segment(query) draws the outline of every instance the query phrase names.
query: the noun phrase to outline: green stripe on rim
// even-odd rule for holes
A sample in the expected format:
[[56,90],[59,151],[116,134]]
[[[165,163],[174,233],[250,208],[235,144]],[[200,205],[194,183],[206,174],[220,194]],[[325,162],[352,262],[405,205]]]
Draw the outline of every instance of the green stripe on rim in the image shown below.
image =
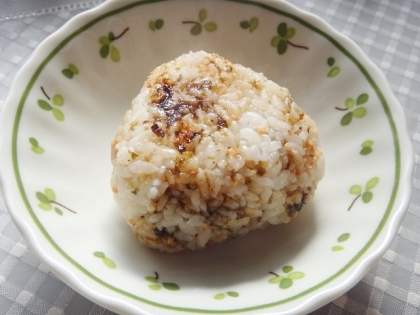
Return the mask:
[[91,273],[79,264],[57,245],[40,222],[34,212],[26,195],[20,175],[18,163],[17,141],[19,126],[24,106],[28,96],[36,81],[46,66],[60,51],[64,47],[73,39],[99,22],[107,18],[138,6],[170,0],[145,0],[143,1],[138,1],[106,13],[98,17],[87,23],[62,40],[42,62],[35,71],[24,91],[21,98],[17,109],[13,127],[12,140],[12,153],[13,167],[19,191],[26,207],[34,221],[44,236],[57,251],[67,260],[88,277],[107,288],[132,299],[158,307],[172,310],[188,312],[207,313],[215,314],[220,313],[236,313],[261,309],[281,305],[297,299],[315,291],[340,276],[358,261],[367,251],[377,238],[383,229],[389,217],[395,202],[400,180],[401,161],[400,158],[400,148],[397,130],[388,104],[384,96],[376,83],[361,62],[348,51],[336,40],[330,35],[304,20],[290,13],[274,8],[263,3],[247,0],[226,0],[224,1],[256,6],[271,12],[291,19],[324,37],[355,64],[374,90],[381,103],[390,125],[393,136],[393,140],[395,148],[395,178],[390,199],[384,215],[374,233],[362,249],[340,270],[322,282],[304,291],[289,298],[281,300],[271,303],[238,309],[224,310],[212,310],[178,307],[157,303],[140,297],[113,286],[100,279]]

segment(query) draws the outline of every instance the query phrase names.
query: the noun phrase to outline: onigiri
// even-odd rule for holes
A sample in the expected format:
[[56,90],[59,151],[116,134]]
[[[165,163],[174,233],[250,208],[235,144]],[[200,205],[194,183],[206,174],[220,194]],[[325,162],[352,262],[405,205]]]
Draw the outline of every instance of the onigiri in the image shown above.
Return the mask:
[[324,175],[324,157],[321,149],[317,127],[314,122],[294,101],[288,89],[269,80],[263,75],[241,65],[232,63],[218,55],[200,51],[188,53],[158,67],[152,71],[124,117],[111,144],[111,158],[113,166],[111,185],[115,200],[123,217],[130,226],[139,240],[149,247],[171,253],[187,250],[197,250],[222,243],[229,239],[244,235],[253,230],[291,221],[314,195],[317,185]]

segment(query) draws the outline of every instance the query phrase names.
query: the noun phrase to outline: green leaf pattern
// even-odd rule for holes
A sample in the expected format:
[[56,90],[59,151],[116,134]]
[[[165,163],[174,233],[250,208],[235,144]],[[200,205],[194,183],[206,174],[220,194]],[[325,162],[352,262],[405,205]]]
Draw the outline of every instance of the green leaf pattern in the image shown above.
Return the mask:
[[190,30],[190,33],[195,36],[201,34],[203,29],[209,32],[213,32],[217,30],[217,24],[213,21],[207,21],[208,13],[206,9],[201,9],[198,13],[198,21],[194,20],[192,20],[182,21],[182,24],[191,24],[192,26]]
[[[347,241],[350,237],[350,233],[343,233],[345,234],[341,234],[337,239],[338,244],[339,243],[343,243]],[[339,244],[337,245],[336,245],[331,248],[332,250],[332,251],[336,252],[344,250],[344,249],[343,245]]]
[[341,71],[339,66],[334,66],[335,62],[335,59],[333,57],[329,57],[327,60],[327,65],[331,68],[327,74],[327,77],[332,78],[337,76],[340,72]]
[[149,27],[152,31],[159,30],[164,26],[164,20],[162,19],[156,19],[158,20],[153,20],[149,21]]
[[150,283],[148,287],[152,290],[154,291],[158,291],[162,289],[163,288],[170,291],[176,291],[180,290],[180,286],[175,283],[169,282],[162,282],[162,284],[159,280],[159,275],[156,271],[155,273],[155,276],[146,276],[144,279]]
[[227,291],[227,292],[215,294],[213,298],[216,300],[221,300],[227,297],[230,297],[235,298],[239,297],[239,293],[235,291]]
[[372,200],[374,195],[372,191],[377,185],[379,182],[379,177],[372,177],[365,185],[365,187],[362,187],[362,185],[356,184],[351,186],[349,190],[350,194],[355,195],[356,195],[355,199],[353,201],[349,207],[347,211],[351,210],[351,209],[359,197],[361,197],[363,202],[368,203]]
[[257,29],[259,23],[259,19],[257,17],[253,17],[249,20],[244,20],[239,23],[240,27],[243,29],[248,29],[249,31],[249,33],[251,33]]
[[69,79],[72,79],[74,76],[75,75],[79,74],[79,70],[77,66],[71,63],[69,63],[67,67],[68,68],[66,68],[62,70],[62,74]]
[[43,192],[38,191],[34,194],[39,202],[38,207],[43,210],[48,211],[52,210],[53,208],[55,213],[61,216],[63,215],[63,211],[59,208],[63,208],[69,211],[69,212],[76,213],[76,212],[60,203],[56,201],[56,195],[54,191],[50,188],[45,188]]
[[64,114],[60,108],[64,105],[64,99],[62,95],[61,94],[57,94],[53,95],[52,99],[50,98],[43,87],[41,87],[41,89],[48,100],[40,99],[37,102],[38,106],[42,109],[46,111],[51,111],[54,117],[60,122],[65,120],[65,118]]
[[367,110],[365,106],[361,106],[368,102],[369,98],[368,94],[364,93],[363,93],[358,96],[356,100],[352,98],[347,98],[344,103],[345,108],[339,107],[334,107],[338,110],[342,111],[346,111],[347,113],[342,116],[340,123],[342,126],[346,126],[350,124],[352,122],[353,118],[363,118],[367,114]]
[[31,145],[31,149],[34,153],[39,154],[45,153],[44,152],[45,150],[40,146],[38,140],[32,137],[30,139],[29,137],[29,142]]
[[[105,59],[109,56],[112,61],[116,62],[120,61],[121,58],[119,49],[113,44],[113,42],[119,39],[125,35],[125,34],[129,29],[129,27],[127,27],[117,36],[111,31],[109,32],[107,36],[101,36],[98,41],[100,45],[99,53],[101,57]],[[153,26],[154,28],[153,31],[156,27],[156,22],[155,21]],[[163,27],[163,22],[162,24],[160,27]],[[149,27],[151,27],[150,23],[149,22]],[[160,21],[159,24],[160,26]]]
[[97,251],[93,253],[93,257],[94,256],[101,259],[102,261],[108,268],[113,269],[117,268],[117,266],[115,262],[106,256],[103,252]]
[[371,153],[372,153],[373,149],[372,148],[374,143],[373,140],[365,140],[361,145],[362,149],[360,150],[360,154],[363,155],[367,155]]
[[283,275],[279,275],[273,272],[269,273],[276,276],[268,280],[269,284],[274,284],[278,285],[280,289],[287,289],[291,287],[297,279],[298,280],[302,279],[305,277],[305,273],[304,273],[300,271],[294,271],[294,270],[293,266],[287,265],[282,268]]
[[277,30],[277,35],[273,37],[272,38],[270,43],[272,47],[278,48],[277,49],[278,54],[283,55],[287,50],[289,46],[289,45],[294,47],[308,50],[309,48],[305,46],[301,45],[298,45],[291,42],[290,39],[295,36],[296,32],[296,29],[292,27],[288,27],[287,23],[283,22],[278,25]]

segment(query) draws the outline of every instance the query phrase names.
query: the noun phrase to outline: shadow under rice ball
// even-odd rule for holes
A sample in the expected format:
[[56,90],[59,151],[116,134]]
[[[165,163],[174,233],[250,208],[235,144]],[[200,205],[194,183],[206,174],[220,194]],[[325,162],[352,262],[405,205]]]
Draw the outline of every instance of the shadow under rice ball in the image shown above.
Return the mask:
[[324,158],[320,148],[317,128],[311,118],[301,110],[293,100],[288,90],[269,80],[261,74],[237,64],[232,63],[216,54],[202,52],[188,53],[155,69],[149,76],[139,94],[133,101],[131,108],[127,111],[112,143],[112,159],[113,169],[111,184],[115,199],[123,216],[141,242],[150,247],[171,253],[186,250],[199,250],[245,234],[252,230],[287,222],[297,216],[303,205],[313,197],[317,185],[324,173]]

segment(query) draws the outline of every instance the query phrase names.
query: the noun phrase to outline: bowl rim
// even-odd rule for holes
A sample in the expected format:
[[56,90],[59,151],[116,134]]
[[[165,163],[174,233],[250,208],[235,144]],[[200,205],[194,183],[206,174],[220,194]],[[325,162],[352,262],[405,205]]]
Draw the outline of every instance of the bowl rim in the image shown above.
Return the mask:
[[[323,19],[282,0],[217,0],[221,2],[233,2],[260,7],[286,16],[321,34],[331,42],[359,68],[377,93],[385,110],[393,132],[396,162],[396,171],[392,196],[387,208],[388,213],[381,227],[371,240],[370,245],[360,252],[353,260],[352,265],[357,261],[358,265],[352,277],[331,289],[320,292],[300,305],[297,309],[288,312],[296,311],[300,312],[314,310],[314,306],[320,307],[343,294],[357,283],[382,256],[387,250],[395,236],[407,210],[411,195],[414,166],[414,156],[410,139],[408,135],[405,117],[402,107],[391,90],[389,84],[381,71],[367,56],[356,43],[336,30]],[[15,187],[9,183],[11,174],[15,180],[18,172],[16,149],[18,122],[18,116],[28,95],[29,86],[34,83],[46,65],[68,42],[93,25],[108,17],[143,4],[163,2],[169,0],[147,0],[129,1],[109,0],[96,7],[76,15],[43,41],[34,51],[26,63],[18,72],[14,79],[0,116],[2,135],[0,142],[0,147],[12,147],[12,155],[8,154],[3,149],[0,158],[14,166],[10,170],[3,164],[0,168],[0,182],[6,207],[12,219],[20,232],[33,250],[48,267],[61,279],[76,291],[106,308],[120,312],[146,312],[122,300],[117,301],[93,290],[85,285],[74,273],[48,254],[38,241],[35,233],[27,222],[15,210],[13,197]],[[380,233],[385,233],[385,237],[374,253],[367,256],[362,256]],[[13,129],[13,139],[4,136],[6,130]],[[26,73],[31,73],[29,83],[20,84],[19,82],[27,82]],[[385,222],[390,224],[385,232],[382,229]],[[396,208],[394,215],[389,217],[390,210]],[[11,112],[16,108],[14,104],[18,104],[16,115]],[[380,87],[387,87],[383,95]],[[23,188],[18,184],[21,196]],[[21,95],[23,85],[27,87]],[[6,118],[15,117],[14,121]],[[398,196],[399,204],[395,204]]]

